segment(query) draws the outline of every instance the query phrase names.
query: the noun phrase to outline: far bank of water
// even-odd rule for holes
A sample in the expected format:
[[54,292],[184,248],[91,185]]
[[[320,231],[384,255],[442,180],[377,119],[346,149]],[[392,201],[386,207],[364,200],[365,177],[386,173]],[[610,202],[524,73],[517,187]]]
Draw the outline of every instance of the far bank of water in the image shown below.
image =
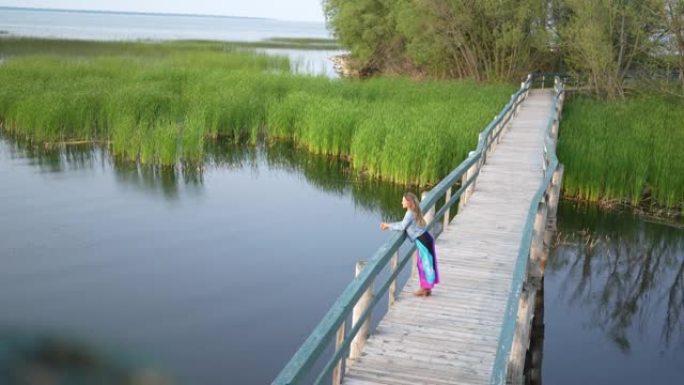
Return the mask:
[[[125,41],[152,42],[186,40],[199,41],[243,42],[256,43],[275,38],[296,39],[333,39],[323,22],[286,21],[273,19],[220,16],[81,11],[12,8],[0,7],[0,38],[28,37],[33,38],[102,41]],[[343,50],[318,50],[285,48],[259,49],[267,54],[288,57],[292,65],[292,72],[334,78],[338,77],[330,57],[342,54]],[[4,55],[0,51],[0,62]]]
[[648,222],[633,215],[601,212],[593,206],[576,206],[568,202],[561,202],[558,214],[558,234],[545,271],[544,321],[545,325],[542,383],[555,385],[594,384],[611,385],[671,384],[680,383],[684,375],[684,230],[680,227]]

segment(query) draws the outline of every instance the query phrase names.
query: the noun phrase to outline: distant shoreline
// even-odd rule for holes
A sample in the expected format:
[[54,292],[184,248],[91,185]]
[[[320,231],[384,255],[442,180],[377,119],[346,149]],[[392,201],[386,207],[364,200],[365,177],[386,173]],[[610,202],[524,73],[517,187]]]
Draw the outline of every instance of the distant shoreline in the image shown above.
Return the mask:
[[156,16],[169,16],[192,17],[226,18],[231,19],[267,20],[300,23],[325,24],[324,22],[284,20],[270,18],[241,16],[219,15],[198,14],[178,13],[168,13],[146,12],[124,11],[94,10],[63,9],[59,8],[41,8],[19,7],[14,7],[0,6],[0,10],[19,11],[55,12],[76,13],[89,13],[104,14],[133,15]]

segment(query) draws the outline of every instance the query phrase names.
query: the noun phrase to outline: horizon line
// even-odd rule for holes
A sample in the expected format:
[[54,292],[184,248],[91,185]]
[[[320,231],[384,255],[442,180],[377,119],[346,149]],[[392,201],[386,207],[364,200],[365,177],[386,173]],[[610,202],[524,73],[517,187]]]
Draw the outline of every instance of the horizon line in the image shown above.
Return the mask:
[[259,20],[269,20],[291,22],[318,23],[325,24],[325,21],[297,20],[289,20],[277,19],[268,17],[248,16],[221,15],[182,13],[168,13],[160,12],[138,11],[97,10],[83,9],[52,8],[24,7],[4,6],[0,5],[0,9],[18,10],[37,11],[55,11],[62,12],[85,13],[123,14],[158,16],[174,16],[197,17],[226,18],[254,19]]

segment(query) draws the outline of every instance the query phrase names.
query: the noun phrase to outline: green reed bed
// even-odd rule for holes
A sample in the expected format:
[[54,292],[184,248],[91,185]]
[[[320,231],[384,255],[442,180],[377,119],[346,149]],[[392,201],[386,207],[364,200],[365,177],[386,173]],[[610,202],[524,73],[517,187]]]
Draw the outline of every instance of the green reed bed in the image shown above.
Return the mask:
[[600,101],[586,97],[579,97],[568,101],[564,109],[558,152],[561,162],[565,164],[564,195],[590,201],[623,202],[633,205],[673,208],[684,203],[684,101],[654,96],[638,96],[625,101],[613,102]]
[[[89,55],[18,55],[9,57],[0,66],[0,118],[6,131],[38,143],[81,141],[107,142],[116,156],[127,160],[163,165],[202,161],[207,143],[218,138],[255,143],[259,137],[270,141],[285,140],[313,153],[348,158],[356,170],[371,176],[401,183],[433,183],[450,171],[475,147],[478,134],[509,99],[516,87],[509,85],[487,85],[465,82],[417,82],[400,78],[373,79],[366,81],[337,80],[290,74],[288,59],[239,50],[219,50],[207,43],[184,42],[176,44],[91,43],[78,47]],[[117,46],[124,52],[116,54]]]

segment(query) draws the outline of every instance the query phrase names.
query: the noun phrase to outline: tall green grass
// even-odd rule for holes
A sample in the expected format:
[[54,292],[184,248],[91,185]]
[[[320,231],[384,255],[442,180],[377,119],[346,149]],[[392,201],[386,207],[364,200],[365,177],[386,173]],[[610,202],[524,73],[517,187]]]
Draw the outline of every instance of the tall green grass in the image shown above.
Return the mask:
[[[508,100],[515,87],[507,84],[488,85],[466,82],[417,82],[402,78],[385,78],[362,81],[337,80],[290,74],[288,59],[268,56],[242,50],[219,50],[214,44],[185,42],[176,44],[91,43],[77,46],[86,55],[18,55],[8,58],[0,67],[0,116],[5,130],[37,142],[58,142],[74,140],[109,141],[115,155],[123,159],[161,165],[201,161],[207,142],[218,138],[239,141],[291,141],[298,147],[313,153],[348,158],[359,173],[400,183],[426,184],[437,181],[459,163],[476,144],[477,135]],[[54,53],[61,42],[38,41],[41,49]],[[72,51],[74,42],[65,42]]]
[[586,97],[580,97],[569,100],[564,108],[558,152],[560,161],[565,164],[564,195],[591,201],[622,201],[632,205],[647,205],[673,208],[684,203],[684,101],[653,96],[639,96],[624,101],[608,102]]

